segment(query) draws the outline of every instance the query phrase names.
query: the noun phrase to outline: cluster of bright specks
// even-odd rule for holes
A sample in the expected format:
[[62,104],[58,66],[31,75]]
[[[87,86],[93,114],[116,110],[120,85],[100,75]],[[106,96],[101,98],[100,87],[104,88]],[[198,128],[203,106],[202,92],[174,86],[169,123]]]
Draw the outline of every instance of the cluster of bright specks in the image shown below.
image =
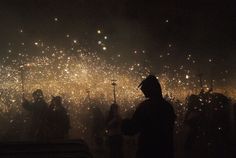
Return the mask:
[[[13,48],[10,42],[8,52],[9,56],[4,57],[1,61],[0,70],[0,107],[1,113],[6,113],[6,117],[10,113],[14,114],[22,112],[21,101],[22,93],[30,100],[32,92],[37,89],[42,89],[48,104],[52,95],[58,95],[62,96],[71,116],[72,126],[83,134],[88,131],[87,127],[82,124],[79,120],[83,117],[87,117],[91,107],[87,106],[88,101],[93,104],[99,104],[102,108],[107,110],[109,105],[113,102],[113,93],[112,80],[117,80],[116,92],[117,103],[121,106],[124,113],[134,110],[135,105],[143,99],[143,96],[138,88],[139,83],[151,72],[151,66],[146,63],[150,62],[142,57],[146,54],[146,50],[135,50],[130,53],[136,56],[140,55],[144,62],[136,61],[129,61],[119,64],[120,54],[113,55],[112,60],[117,62],[110,63],[103,57],[80,46],[80,42],[76,39],[72,39],[70,34],[64,35],[72,43],[71,47],[62,49],[55,46],[48,46],[43,41],[39,40],[32,42],[30,47],[34,47],[34,50],[41,52],[38,56],[33,56],[28,54],[27,42],[20,42],[21,48],[17,49]],[[162,67],[161,72],[155,74],[159,79],[161,83],[163,91],[163,95],[171,99],[172,103],[178,99],[182,100],[192,93],[199,93],[200,89],[199,83],[200,83],[199,77],[183,64],[174,67],[168,64],[159,66]],[[101,30],[97,30],[97,35],[101,38],[97,41],[102,51],[107,51],[108,47],[106,43],[109,37]],[[177,115],[183,115],[186,111],[184,103],[176,103]],[[186,61],[195,64],[197,60],[190,54],[186,56]],[[207,80],[202,80],[202,85],[205,90],[209,90],[209,84]],[[235,96],[235,90],[229,87],[224,87],[231,93],[230,96]],[[172,54],[170,51],[165,54],[161,54],[159,58],[164,59]],[[14,123],[14,119],[9,118],[9,123]],[[223,90],[219,88],[214,91],[222,92]],[[172,48],[174,44],[169,44],[168,47]],[[54,18],[56,23],[60,19]],[[181,125],[180,120],[176,126]],[[24,33],[21,28],[19,33]],[[209,62],[213,62],[213,59],[209,59]],[[224,73],[229,73],[226,69]],[[105,109],[102,105],[106,105]]]
[[[68,49],[60,49],[55,46],[48,46],[40,40],[33,42],[33,46],[42,54],[38,56],[31,56],[24,52],[19,52],[18,56],[12,55],[12,49],[8,49],[9,56],[3,58],[1,63],[0,70],[1,75],[0,78],[1,83],[0,87],[1,93],[1,109],[7,110],[12,107],[18,107],[20,103],[15,101],[22,95],[23,91],[27,97],[30,98],[32,92],[36,89],[42,89],[49,101],[51,95],[60,95],[65,96],[67,100],[76,102],[78,104],[83,104],[83,102],[87,96],[87,91],[90,91],[90,97],[95,100],[105,99],[107,103],[113,103],[113,98],[111,80],[116,79],[117,81],[117,97],[118,103],[128,109],[134,106],[137,101],[139,101],[142,96],[141,92],[137,88],[138,85],[150,72],[149,68],[137,61],[122,63],[122,66],[108,63],[105,58],[100,57],[98,54],[94,53],[80,47],[79,41],[72,39],[72,46]],[[163,65],[163,73],[156,74],[161,82],[164,94],[168,94],[176,98],[183,99],[190,94],[199,92],[199,78],[183,65],[181,65],[174,69],[171,66]],[[209,85],[206,84],[207,80],[203,80],[203,88],[208,89]],[[109,37],[102,35],[102,30],[97,30],[97,34],[104,36],[105,41]],[[145,54],[145,50],[140,51],[134,51],[133,54]],[[190,53],[186,59],[195,62],[193,58]],[[105,45],[103,41],[98,41],[98,44],[105,47]],[[67,34],[66,37],[71,38]],[[12,46],[10,42],[8,46]],[[10,92],[10,95],[5,95]]]
[[[52,49],[39,41],[34,43],[34,46],[44,48],[41,56],[29,56],[25,54],[19,53],[17,58],[7,57],[3,59],[4,63],[0,68],[1,75],[0,79],[1,83],[0,87],[1,91],[1,100],[2,98],[1,109],[8,105],[5,103],[10,99],[2,97],[10,90],[15,89],[10,93],[11,98],[15,99],[20,96],[24,91],[26,97],[30,98],[32,92],[36,89],[42,89],[49,100],[51,95],[60,95],[67,96],[66,100],[72,100],[81,105],[87,96],[87,90],[90,90],[90,96],[92,99],[99,100],[102,95],[108,103],[113,103],[113,98],[111,80],[116,78],[117,82],[117,95],[118,103],[122,105],[128,105],[133,106],[135,101],[141,98],[141,94],[137,87],[139,83],[147,74],[143,73],[137,73],[134,68],[136,66],[127,64],[122,67],[109,64],[95,53],[88,52],[83,49],[78,49],[76,54],[72,55],[66,51],[55,48]],[[10,104],[13,106],[17,103],[12,100]],[[133,68],[132,72],[129,68]]]
[[[128,111],[134,107],[143,98],[141,93],[137,86],[147,74],[148,75],[147,71],[143,70],[144,73],[140,73],[142,68],[136,64],[125,64],[121,67],[107,63],[106,60],[99,56],[95,53],[89,52],[85,49],[79,48],[79,42],[73,40],[73,46],[67,50],[54,47],[47,46],[41,41],[37,41],[32,44],[42,53],[38,56],[31,56],[26,53],[20,53],[16,56],[9,53],[9,56],[3,58],[0,68],[1,75],[0,78],[0,109],[2,114],[11,117],[22,113],[21,99],[23,94],[28,100],[32,100],[31,93],[37,89],[42,89],[44,93],[46,101],[50,104],[51,95],[58,95],[62,96],[71,117],[72,126],[79,131],[86,134],[86,127],[81,124],[78,120],[89,112],[89,106],[85,107],[83,106],[87,105],[88,94],[90,99],[89,102],[93,104],[99,104],[101,103],[108,107],[104,109],[108,109],[109,105],[113,102],[113,90],[112,81],[113,79],[117,80],[116,93],[117,103],[122,106],[122,111]],[[9,118],[9,123],[14,123],[16,119]]]
[[103,49],[101,50],[106,51],[107,50],[106,41],[108,38],[108,37],[109,36],[105,35],[104,34],[101,30],[97,30],[97,33],[100,38],[97,43],[98,43],[98,45]]

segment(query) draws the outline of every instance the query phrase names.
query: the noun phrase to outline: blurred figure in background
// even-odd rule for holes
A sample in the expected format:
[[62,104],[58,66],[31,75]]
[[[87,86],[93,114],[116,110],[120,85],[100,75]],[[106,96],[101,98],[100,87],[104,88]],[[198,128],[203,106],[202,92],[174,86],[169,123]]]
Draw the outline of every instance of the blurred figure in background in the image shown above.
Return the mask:
[[122,120],[120,114],[119,107],[117,104],[113,103],[110,108],[107,120],[107,124],[108,140],[110,153],[110,158],[123,158],[123,138],[121,130],[121,126]]
[[30,140],[41,141],[46,140],[47,136],[47,134],[45,130],[46,128],[46,115],[48,108],[48,104],[45,102],[43,92],[41,89],[36,89],[38,90],[34,91],[32,95],[34,99],[33,102],[30,102],[23,97],[23,102],[22,104],[23,108],[31,112],[31,121],[29,133],[29,138]]
[[51,103],[48,110],[47,115],[47,124],[48,136],[49,140],[63,140],[69,137],[68,136],[68,135],[70,127],[70,119],[67,111],[63,105],[62,102],[62,98],[59,96],[55,96],[57,97],[52,97]]

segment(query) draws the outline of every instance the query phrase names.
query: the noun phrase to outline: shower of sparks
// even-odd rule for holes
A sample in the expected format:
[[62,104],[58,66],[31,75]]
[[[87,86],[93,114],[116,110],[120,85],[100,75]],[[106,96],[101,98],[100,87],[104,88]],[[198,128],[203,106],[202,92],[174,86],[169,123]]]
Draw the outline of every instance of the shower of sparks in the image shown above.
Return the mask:
[[[46,46],[41,40],[34,42],[35,47],[41,50],[41,56],[30,56],[20,52],[17,57],[8,56],[4,58],[0,69],[1,75],[0,79],[2,84],[0,85],[1,93],[1,108],[6,110],[12,107],[18,107],[20,96],[22,93],[22,83],[24,83],[24,94],[31,100],[31,94],[34,90],[39,88],[43,90],[48,100],[50,100],[50,95],[60,95],[64,96],[66,100],[75,102],[80,105],[87,97],[86,91],[90,90],[90,97],[95,100],[106,100],[107,104],[112,103],[112,89],[110,80],[114,78],[117,79],[117,102],[122,106],[126,108],[134,106],[142,97],[141,91],[137,89],[137,86],[145,76],[149,74],[150,70],[141,63],[127,63],[120,66],[111,64],[97,54],[92,52],[88,52],[86,49],[78,48],[74,47],[67,50],[61,50],[55,47]],[[190,85],[195,85],[191,87],[196,87],[195,82],[189,80],[190,71],[181,66],[179,70],[186,72],[186,76],[181,77],[177,72],[175,77],[170,77],[167,73],[160,74],[156,74],[160,80],[163,88],[163,93],[175,93],[178,98],[180,97],[184,98],[189,93]],[[164,64],[164,68],[166,72],[170,70],[170,66]],[[73,40],[73,45],[79,45],[78,40]],[[78,54],[67,53],[71,51],[76,51]],[[121,58],[120,53],[115,58]],[[176,93],[174,92],[182,89],[183,91]],[[106,50],[105,45],[102,50]],[[139,51],[134,51],[135,55]]]
[[[31,43],[33,47],[42,53],[38,56],[31,56],[24,52],[19,52],[17,56],[13,54],[16,50],[11,48],[12,43],[9,43],[9,48],[8,52],[9,56],[5,56],[2,60],[0,66],[0,112],[9,117],[9,122],[13,124],[12,114],[20,114],[24,111],[21,106],[22,93],[27,99],[32,100],[31,93],[37,89],[42,89],[45,95],[45,99],[49,103],[52,95],[58,95],[62,96],[69,112],[74,129],[78,129],[82,134],[86,132],[86,127],[81,124],[78,119],[87,113],[90,108],[87,106],[84,111],[84,106],[88,103],[96,104],[108,108],[113,101],[113,89],[111,80],[117,80],[116,93],[117,103],[121,106],[122,114],[126,114],[131,110],[143,99],[143,95],[137,87],[142,80],[151,73],[150,67],[143,63],[134,60],[133,62],[124,62],[118,65],[109,63],[106,59],[93,52],[89,52],[87,49],[81,48],[79,41],[72,39],[72,47],[60,49],[55,46],[48,46],[40,40]],[[182,100],[192,93],[198,93],[200,89],[198,84],[196,75],[184,65],[174,68],[169,65],[162,65],[163,69],[161,73],[155,74],[161,82],[164,95],[168,94],[168,97]],[[140,51],[136,50],[131,52],[134,55],[145,55],[145,50]],[[206,90],[210,88],[206,80],[203,80],[203,86]],[[117,54],[112,61],[119,61],[121,54]],[[102,42],[98,41],[104,51],[108,48]],[[194,59],[190,53],[187,57],[187,61]],[[236,94],[235,90],[227,88],[232,94]],[[215,88],[215,91],[221,91],[223,90]],[[69,33],[65,37],[70,38]],[[160,58],[164,58],[164,55],[160,55]],[[22,46],[26,47],[29,45],[25,44]],[[229,73],[226,69],[224,73]],[[225,78],[221,81],[226,82]],[[97,33],[101,34],[100,30]]]
[[[130,69],[109,64],[95,53],[89,52],[79,48],[76,55],[67,55],[65,50],[60,50],[55,47],[50,48],[49,46],[45,46],[39,42],[34,42],[35,47],[42,47],[43,51],[41,56],[28,56],[27,54],[19,53],[17,57],[5,57],[0,68],[1,75],[0,79],[1,83],[0,88],[1,92],[1,109],[6,110],[16,106],[18,110],[20,110],[19,105],[22,92],[22,83],[24,83],[25,96],[31,99],[31,93],[36,89],[42,89],[49,101],[51,95],[63,95],[68,100],[82,105],[87,96],[86,91],[89,90],[91,98],[95,100],[106,100],[108,104],[112,102],[112,87],[110,81],[114,76],[117,80],[117,102],[123,105],[128,105],[133,106],[137,100],[140,100],[141,94],[137,87],[143,76],[149,75],[146,73],[139,73],[140,69],[139,64],[133,65],[129,65]],[[75,39],[74,44],[78,43]]]
[[[81,110],[88,102],[88,91],[89,93],[89,101],[90,103],[109,106],[113,101],[113,88],[111,84],[112,79],[117,79],[116,94],[117,102],[121,107],[122,111],[127,111],[135,107],[139,101],[143,98],[143,96],[137,86],[146,75],[148,75],[146,66],[141,68],[139,63],[131,64],[124,64],[124,66],[111,65],[104,59],[93,52],[89,52],[85,49],[79,48],[73,52],[78,52],[73,54],[71,48],[67,50],[62,50],[55,47],[46,46],[45,44],[39,41],[32,43],[36,49],[40,49],[41,55],[37,56],[30,56],[26,53],[18,53],[18,56],[10,55],[3,58],[0,67],[1,76],[0,77],[0,111],[7,116],[12,117],[25,111],[23,110],[21,105],[22,93],[27,99],[31,100],[32,98],[31,93],[37,89],[42,89],[44,93],[46,101],[49,103],[52,95],[58,95],[62,96],[69,111],[73,127],[79,129],[82,133],[86,132],[84,127],[78,122],[78,116],[82,117],[86,111]],[[79,45],[79,42],[73,40],[73,45]],[[85,109],[89,110],[89,106]],[[10,122],[13,119],[9,119]]]

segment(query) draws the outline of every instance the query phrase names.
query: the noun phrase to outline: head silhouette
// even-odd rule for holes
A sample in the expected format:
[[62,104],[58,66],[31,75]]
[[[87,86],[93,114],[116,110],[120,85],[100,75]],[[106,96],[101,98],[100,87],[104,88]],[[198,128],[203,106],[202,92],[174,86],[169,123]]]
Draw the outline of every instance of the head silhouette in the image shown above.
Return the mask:
[[141,82],[139,86],[141,90],[145,96],[146,98],[155,99],[161,99],[162,97],[162,92],[160,84],[157,78],[153,75],[150,75],[145,78],[147,79],[145,79]]
[[34,91],[32,95],[35,101],[38,101],[44,98],[43,93],[44,92],[40,89],[36,89],[38,90]]
[[56,97],[52,96],[52,101],[51,101],[54,106],[58,106],[62,105],[62,98],[59,96],[54,96]]

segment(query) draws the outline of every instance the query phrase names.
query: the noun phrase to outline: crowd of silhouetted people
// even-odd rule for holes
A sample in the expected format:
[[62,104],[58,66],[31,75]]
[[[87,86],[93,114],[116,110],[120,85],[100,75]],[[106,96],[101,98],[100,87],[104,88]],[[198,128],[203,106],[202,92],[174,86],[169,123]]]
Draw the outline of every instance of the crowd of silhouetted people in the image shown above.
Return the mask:
[[68,135],[68,134],[70,127],[70,119],[67,111],[63,105],[62,102],[62,98],[59,96],[55,96],[57,97],[52,96],[52,100],[49,106],[44,99],[43,91],[39,89],[32,93],[33,98],[33,102],[30,102],[23,97],[23,101],[22,105],[26,110],[31,112],[31,116],[30,127],[28,132],[28,138],[31,140],[41,141],[56,140],[65,139]]
[[[202,89],[199,94],[187,96],[185,103],[168,96],[163,97],[161,87],[157,77],[150,75],[140,83],[139,87],[146,99],[137,105],[136,110],[128,117],[124,117],[121,112],[121,107],[115,102],[106,109],[103,105],[99,105],[89,100],[79,114],[81,114],[80,119],[77,120],[85,130],[81,136],[88,143],[91,148],[96,148],[94,154],[98,154],[99,150],[107,151],[109,158],[122,158],[127,157],[127,150],[135,150],[135,154],[137,158],[155,157],[169,158],[178,157],[232,157],[234,154],[233,150],[234,148],[235,135],[236,111],[235,105],[231,99],[222,94],[213,92],[213,90],[205,91]],[[52,96],[50,104],[45,101],[43,91],[38,89],[32,93],[33,100],[29,101],[23,97],[22,106],[25,110],[31,114],[28,117],[30,123],[28,128],[24,131],[26,136],[26,140],[35,141],[62,141],[70,138],[69,131],[73,126],[70,117],[70,111],[67,107],[65,102],[61,96]],[[134,140],[131,144],[131,149],[127,144],[129,137]],[[103,150],[103,146],[107,146],[107,150]],[[176,145],[183,145],[181,149]],[[101,157],[105,157],[103,153]]]
[[206,153],[210,155],[208,156],[215,157],[226,157],[230,156],[230,145],[232,141],[233,137],[233,129],[235,120],[234,119],[234,114],[229,112],[234,112],[229,108],[235,108],[232,107],[229,99],[225,96],[219,93],[215,93],[211,91],[205,92],[201,91],[199,95],[192,95],[188,97],[187,104],[188,109],[185,116],[184,123],[188,128],[188,133],[187,138],[185,144],[185,149],[188,151],[192,151],[194,150],[199,152],[197,153]]

